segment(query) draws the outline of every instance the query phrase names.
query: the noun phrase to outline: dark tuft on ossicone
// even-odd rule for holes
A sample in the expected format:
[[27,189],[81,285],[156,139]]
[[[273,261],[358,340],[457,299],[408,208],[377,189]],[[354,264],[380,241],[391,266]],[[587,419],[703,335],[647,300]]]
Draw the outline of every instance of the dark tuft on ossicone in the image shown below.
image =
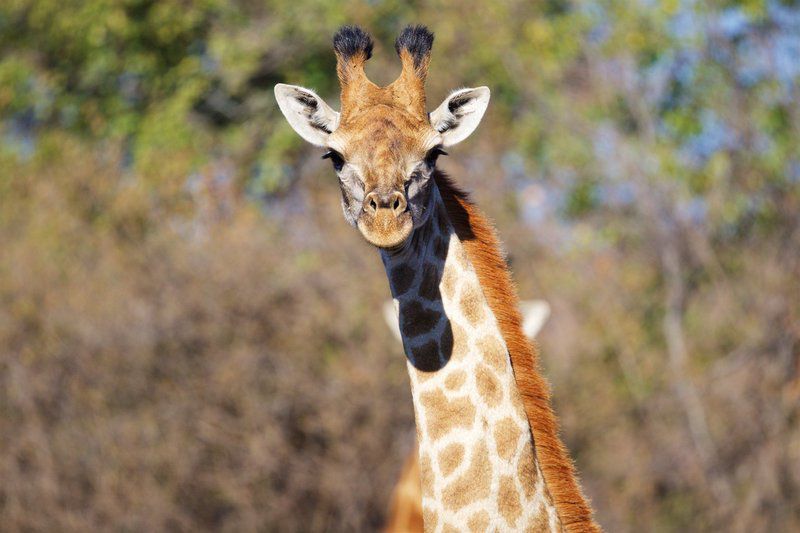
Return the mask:
[[346,25],[340,28],[333,37],[333,44],[335,52],[344,59],[348,59],[353,56],[361,52],[365,53],[365,60],[370,58],[372,54],[373,44],[372,38],[362,29],[357,26]]
[[413,58],[415,67],[419,67],[424,58],[429,55],[432,48],[434,38],[434,34],[427,29],[424,25],[408,25],[397,38],[395,42],[395,48],[398,54],[404,49],[408,51]]

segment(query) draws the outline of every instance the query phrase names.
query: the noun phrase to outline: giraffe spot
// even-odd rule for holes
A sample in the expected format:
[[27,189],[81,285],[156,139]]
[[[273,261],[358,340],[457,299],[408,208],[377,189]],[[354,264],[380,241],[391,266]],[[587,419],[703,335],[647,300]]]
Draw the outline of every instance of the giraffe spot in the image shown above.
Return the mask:
[[438,515],[436,510],[426,506],[423,509],[423,515],[424,529],[426,533],[429,532],[434,531],[438,525]]
[[464,446],[459,443],[451,443],[442,450],[439,455],[439,466],[441,471],[444,476],[447,476],[455,470],[460,465],[464,458]]
[[477,346],[482,355],[485,362],[491,367],[497,369],[505,368],[504,367],[508,358],[507,351],[505,347],[497,336],[486,335],[477,341]]
[[446,298],[452,299],[455,295],[455,291],[457,284],[457,280],[458,272],[453,266],[446,266],[442,275],[441,287]]
[[470,517],[467,524],[469,529],[472,533],[483,533],[487,531],[489,525],[490,517],[487,511],[479,511]]
[[494,407],[499,403],[502,398],[503,394],[502,386],[492,370],[492,369],[482,363],[476,370],[476,382],[479,394],[490,407]]
[[401,264],[394,268],[391,273],[391,278],[392,286],[395,292],[395,296],[400,295],[408,291],[413,282],[415,274],[414,270],[406,264]]
[[485,311],[482,305],[481,295],[478,289],[471,285],[467,285],[462,295],[460,304],[462,313],[470,323],[475,324],[479,323],[485,318]]
[[500,479],[498,498],[498,509],[501,515],[511,527],[514,527],[522,512],[522,508],[513,478],[510,476],[505,476]]
[[515,421],[511,417],[507,417],[498,422],[494,429],[494,438],[498,454],[503,460],[510,460],[517,448],[520,436],[522,432]]
[[434,341],[428,341],[420,346],[411,348],[411,354],[413,361],[413,366],[420,371],[417,376],[424,376],[425,378],[432,377],[434,372],[442,368],[442,364],[440,360],[438,344]]
[[442,533],[460,533],[460,530],[451,524],[445,523],[442,530]]
[[439,313],[435,310],[425,308],[419,301],[411,301],[409,302],[401,302],[400,307],[400,312],[401,330],[404,336],[408,338],[412,338],[429,332],[435,327],[439,320]]
[[544,531],[550,531],[549,522],[549,518],[545,508],[541,503],[539,503],[535,512],[534,513],[530,523],[526,529],[526,533],[540,533]]
[[455,428],[470,428],[475,418],[475,408],[466,395],[452,400],[448,399],[441,390],[435,390],[421,395],[420,402],[426,410],[428,435],[432,440],[437,440]]
[[441,237],[437,237],[434,244],[434,256],[441,260],[446,260],[448,253],[448,244],[446,239]]
[[443,356],[445,360],[449,359],[452,354],[453,348],[453,333],[450,325],[446,324],[442,333],[440,337],[440,349]]
[[452,321],[450,323],[450,327],[453,339],[453,344],[451,354],[453,358],[457,358],[465,356],[468,350],[468,340],[466,332],[461,326]]
[[434,478],[430,458],[422,451],[419,456],[420,475],[421,489],[423,497],[433,497]]
[[486,443],[479,442],[472,455],[471,463],[466,472],[443,489],[442,494],[442,503],[446,509],[459,509],[476,501],[489,497],[492,474]]
[[454,391],[458,389],[463,385],[466,380],[466,372],[462,370],[456,370],[449,374],[446,378],[444,383],[446,388],[449,390]]
[[465,251],[464,251],[463,247],[458,247],[458,251],[455,255],[455,259],[459,266],[463,269],[468,269],[469,263],[468,258]]
[[424,266],[422,278],[418,291],[419,296],[429,301],[433,301],[440,300],[441,297],[438,284],[439,280],[439,274],[437,266],[432,263],[428,263]]
[[536,486],[538,479],[535,458],[532,448],[532,442],[525,443],[518,465],[518,477],[522,486],[527,499],[532,498],[535,493]]

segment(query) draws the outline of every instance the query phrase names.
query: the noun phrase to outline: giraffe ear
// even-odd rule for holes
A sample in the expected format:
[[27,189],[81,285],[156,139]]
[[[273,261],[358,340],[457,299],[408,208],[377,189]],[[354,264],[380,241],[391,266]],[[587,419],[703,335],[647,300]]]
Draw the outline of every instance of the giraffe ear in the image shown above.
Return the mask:
[[304,139],[314,145],[325,146],[328,137],[338,126],[340,114],[327,105],[314,91],[293,85],[277,84],[274,89],[277,102],[280,109],[293,129]]
[[444,146],[450,146],[462,141],[476,129],[488,106],[490,95],[489,87],[484,87],[460,89],[451,93],[438,108],[430,114],[430,121],[432,126],[441,133]]

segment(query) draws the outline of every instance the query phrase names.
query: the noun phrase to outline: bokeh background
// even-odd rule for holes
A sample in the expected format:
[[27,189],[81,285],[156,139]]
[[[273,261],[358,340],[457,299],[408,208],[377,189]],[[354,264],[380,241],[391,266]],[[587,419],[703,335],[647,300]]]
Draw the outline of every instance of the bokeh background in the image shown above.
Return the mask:
[[388,83],[400,72],[392,41],[406,23],[424,23],[437,33],[428,86],[431,109],[454,87],[486,84],[493,98],[479,131],[440,162],[497,222],[523,297],[547,299],[554,310],[540,337],[543,370],[551,381],[565,439],[602,525],[609,531],[799,531],[800,521],[800,2],[787,0],[508,0],[330,2],[321,0],[3,0],[0,4],[0,529],[8,531],[368,531],[380,528],[401,462],[413,446],[413,417],[403,351],[380,318],[380,306],[390,293],[378,255],[342,220],[336,181],[327,161],[291,131],[276,107],[271,87],[280,81],[313,87],[335,107],[338,97],[330,38],[339,24],[358,23],[378,41],[367,71],[378,83]]

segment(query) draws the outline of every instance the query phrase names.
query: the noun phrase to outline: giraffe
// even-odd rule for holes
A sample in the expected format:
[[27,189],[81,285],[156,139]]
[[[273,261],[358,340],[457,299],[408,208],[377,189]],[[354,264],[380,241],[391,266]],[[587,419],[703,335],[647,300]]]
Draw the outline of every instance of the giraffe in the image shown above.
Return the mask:
[[378,249],[397,309],[411,387],[418,442],[424,528],[429,532],[510,530],[529,531],[599,531],[577,481],[572,464],[559,437],[546,382],[537,371],[536,354],[522,332],[516,293],[493,227],[459,187],[435,165],[446,148],[463,140],[475,130],[488,105],[490,92],[487,86],[455,90],[433,112],[427,113],[425,87],[434,35],[423,26],[407,26],[394,43],[403,67],[398,79],[382,88],[367,79],[363,65],[372,56],[373,42],[368,34],[356,26],[345,26],[336,33],[333,43],[341,92],[341,112],[337,112],[312,90],[282,83],[275,86],[276,101],[288,122],[303,139],[327,149],[323,157],[330,159],[339,181],[344,218]]

